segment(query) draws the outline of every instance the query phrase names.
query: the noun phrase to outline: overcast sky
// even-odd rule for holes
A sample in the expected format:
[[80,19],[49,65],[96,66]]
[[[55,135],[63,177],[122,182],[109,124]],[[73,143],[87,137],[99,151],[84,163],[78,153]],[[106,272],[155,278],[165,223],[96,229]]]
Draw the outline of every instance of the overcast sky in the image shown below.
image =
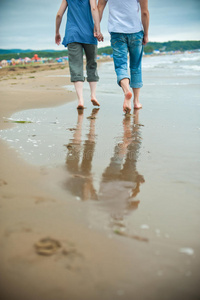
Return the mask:
[[[61,0],[0,0],[0,48],[7,49],[13,48],[28,49],[58,49],[63,50],[65,46],[56,46],[54,42],[55,26],[55,17],[61,3]],[[200,0],[149,0],[150,22],[149,40],[152,41],[161,41],[160,42],[172,40],[200,40]],[[109,35],[107,31],[108,7],[106,7],[101,26],[105,39],[104,43],[99,44],[99,46],[109,45]],[[66,20],[66,15],[65,13],[60,31],[62,38],[64,33]]]

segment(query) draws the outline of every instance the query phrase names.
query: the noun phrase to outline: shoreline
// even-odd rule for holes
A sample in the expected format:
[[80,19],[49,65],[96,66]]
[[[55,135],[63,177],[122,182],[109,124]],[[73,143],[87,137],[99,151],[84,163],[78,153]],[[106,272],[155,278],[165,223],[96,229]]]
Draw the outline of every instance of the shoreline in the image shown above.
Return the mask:
[[75,93],[65,90],[62,86],[70,84],[70,80],[69,77],[57,77],[52,78],[47,76],[56,75],[69,75],[69,68],[61,69],[60,68],[55,70],[47,70],[34,73],[34,76],[28,72],[23,74],[17,75],[17,77],[12,78],[8,78],[5,80],[0,81],[0,88],[1,94],[0,103],[1,107],[0,116],[0,128],[3,129],[8,128],[9,125],[4,123],[3,117],[10,117],[14,113],[21,110],[37,108],[57,106],[66,103],[75,99]]
[[[33,210],[36,215],[38,214],[37,205],[54,202],[58,199],[49,192],[44,173],[41,168],[27,164],[17,153],[15,149],[11,149],[7,143],[0,139],[0,150],[1,154],[0,169],[0,196],[1,218],[1,228],[0,232],[1,242],[1,251],[0,260],[1,268],[4,274],[0,284],[1,294],[5,296],[5,299],[25,299],[24,294],[29,293],[29,287],[24,289],[19,281],[16,286],[16,278],[12,274],[17,272],[18,268],[13,262],[9,263],[17,255],[19,263],[22,263],[24,259],[29,259],[30,255],[24,252],[24,248],[34,254],[34,243],[42,237],[44,233],[38,233],[42,227],[42,222],[37,230],[35,224],[30,229],[25,215]],[[1,97],[0,102],[1,107],[0,114],[0,130],[12,127],[16,125],[12,123],[5,123],[5,118],[9,118],[14,113],[21,110],[45,107],[52,107],[60,105],[75,99],[75,94],[61,88],[60,86],[69,84],[69,78],[66,77],[52,78],[46,76],[61,74],[65,75],[70,73],[68,69],[60,69],[34,73],[34,78],[29,78],[31,73],[26,73],[10,79],[1,81],[0,86]],[[19,236],[23,238],[24,247],[21,247],[19,241],[14,243],[15,250],[13,254],[13,248],[10,243],[12,243],[13,233],[15,238]],[[32,235],[31,242],[27,234]],[[26,270],[22,275],[26,276]],[[13,292],[9,291],[12,286]],[[22,213],[21,218],[17,216]],[[28,298],[32,299],[29,294]]]
[[[67,62],[65,65],[51,64],[32,66],[28,66],[24,69],[16,66],[16,71],[9,71],[9,68],[4,68],[0,69],[0,90],[1,94],[0,103],[1,108],[0,113],[0,129],[9,128],[9,125],[4,123],[3,117],[7,118],[18,111],[29,109],[50,107],[57,106],[76,100],[76,93],[65,89],[62,87],[71,84],[69,73],[69,67]],[[112,60],[108,58],[103,58],[97,61],[98,67],[103,63]],[[10,100],[11,95],[16,99]],[[57,75],[61,75],[60,77],[56,77]]]
[[[197,299],[200,293],[198,285],[199,271],[198,210],[199,204],[195,179],[197,153],[191,158],[190,152],[196,149],[196,123],[183,121],[182,116],[188,115],[188,120],[195,119],[197,109],[194,97],[192,109],[188,113],[187,96],[191,89],[187,86],[170,90],[158,84],[158,89],[151,85],[142,91],[145,101],[145,109],[140,112],[141,131],[142,143],[140,148],[141,154],[140,159],[133,160],[130,170],[140,179],[144,178],[145,183],[141,185],[138,197],[132,202],[140,207],[130,206],[130,214],[124,215],[124,198],[112,193],[117,185],[101,185],[110,189],[103,201],[82,201],[69,192],[69,184],[64,190],[63,183],[69,183],[69,175],[78,188],[82,177],[75,169],[69,174],[65,160],[69,151],[64,152],[64,159],[61,164],[54,167],[37,166],[27,163],[11,145],[0,139],[1,160],[0,165],[0,198],[1,220],[0,234],[1,242],[0,264],[3,276],[0,283],[1,293],[7,300],[67,300],[115,300],[119,298],[126,300],[139,299],[159,300],[165,295],[167,299]],[[68,77],[47,77],[51,75],[67,75],[68,69],[39,72],[28,74],[7,80],[0,81],[1,100],[0,125],[1,129],[11,128],[16,124],[3,122],[15,112],[26,109],[58,106],[75,99],[75,94],[59,87],[70,83]],[[91,146],[86,140],[94,135],[94,122],[99,143],[95,143],[95,151],[102,153],[106,140],[110,153],[104,167],[109,166],[110,162],[115,162],[112,158],[117,141],[128,141],[131,135],[129,124],[136,119],[134,115],[126,123],[121,113],[121,95],[115,92],[114,97],[105,91],[101,94],[103,103],[110,103],[99,111],[98,119],[88,119],[89,109],[84,114],[82,144]],[[59,246],[51,255],[40,255],[35,248],[45,238],[52,239]],[[113,134],[102,135],[103,124],[108,127],[110,116],[109,105],[116,108],[116,113],[113,117]],[[76,105],[74,102],[74,113],[70,122],[70,138],[76,133],[71,126],[75,127],[77,118]],[[139,141],[141,136],[137,134],[137,126],[132,126],[133,137]],[[56,135],[51,133],[47,124],[46,133],[53,142]],[[162,68],[159,74],[162,81],[168,75]],[[113,215],[118,209],[122,216],[122,220]],[[63,126],[64,135],[60,143],[61,147],[65,141],[65,126]],[[103,79],[103,84],[108,82],[109,72]],[[132,150],[138,150],[133,138]],[[72,102],[68,107],[68,117],[72,108]],[[157,75],[156,71],[151,79],[153,83]],[[175,91],[179,92],[175,102],[174,97]],[[154,100],[154,111],[152,112],[152,96]],[[92,167],[99,167],[93,160]],[[33,134],[40,136],[40,127],[38,132]],[[169,113],[173,103],[173,112]],[[106,169],[102,166],[102,175]],[[106,66],[102,71],[108,70]],[[185,139],[186,134],[190,140]]]
[[[129,262],[125,245],[117,246],[117,242],[101,232],[88,229],[85,222],[85,217],[75,213],[79,210],[80,202],[74,202],[71,196],[57,186],[58,179],[67,175],[60,170],[40,167],[28,164],[21,156],[4,141],[0,140],[1,159],[0,164],[0,192],[1,226],[0,230],[1,246],[0,263],[3,276],[0,283],[1,295],[10,300],[18,299],[43,300],[65,300],[67,295],[72,299],[80,300],[80,294],[84,300],[102,299],[100,290],[95,288],[99,281],[96,271],[106,272],[103,285],[105,290],[105,299],[115,299],[117,292],[114,288],[112,292],[106,282],[110,282],[111,286],[123,281],[126,268]],[[4,123],[4,117],[8,118],[15,112],[27,109],[46,107],[55,107],[75,99],[75,93],[59,88],[70,83],[69,78],[65,77],[52,78],[46,76],[53,75],[67,75],[66,69],[34,73],[34,78],[29,78],[29,74],[25,74],[21,77],[0,82],[1,99],[0,126],[1,130],[13,127],[14,123]],[[34,245],[42,239],[48,237],[58,240],[61,245],[61,250],[54,255],[47,257],[37,254]],[[113,259],[118,260],[119,252],[114,250],[118,248],[123,253],[124,259],[116,266]],[[119,267],[124,272],[113,277],[113,270],[117,275]],[[55,265],[60,278],[54,276]],[[53,218],[55,213],[59,217],[59,221]],[[69,285],[64,284],[66,278]],[[110,261],[109,267],[106,261]],[[75,288],[79,284],[79,289]]]

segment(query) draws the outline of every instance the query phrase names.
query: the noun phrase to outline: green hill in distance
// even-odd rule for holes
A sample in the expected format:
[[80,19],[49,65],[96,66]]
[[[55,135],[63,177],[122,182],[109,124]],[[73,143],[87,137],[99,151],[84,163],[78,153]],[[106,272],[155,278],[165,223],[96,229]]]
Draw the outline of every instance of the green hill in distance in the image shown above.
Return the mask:
[[[181,51],[197,50],[200,49],[200,41],[168,41],[170,42],[165,42],[161,43],[157,42],[149,42],[144,48],[144,50],[145,54],[150,53],[151,53],[156,50],[158,50],[161,52]],[[103,53],[108,54],[112,54],[112,49],[109,45],[108,47],[100,48],[98,50],[98,54],[102,54]]]
[[160,43],[156,42],[149,42],[144,48],[145,53],[150,53],[154,51],[154,50],[158,50],[167,52],[174,51],[183,51],[196,50],[200,49],[200,41],[171,41],[167,42]]
[[[13,58],[17,59],[18,58],[33,57],[35,53],[36,55],[37,53],[39,57],[55,58],[54,59],[58,57],[67,56],[68,52],[66,48],[66,50],[39,50],[25,49],[27,50],[19,49],[0,49],[0,60],[4,60],[2,59],[8,60]],[[159,50],[160,52],[181,51],[197,50],[200,49],[200,41],[168,41],[170,42],[165,42],[161,43],[157,42],[149,42],[144,48],[144,50],[145,54],[150,53],[151,53],[155,50]],[[109,46],[106,47],[98,48],[98,55],[107,54],[109,55],[112,54],[112,48]]]
[[[25,49],[0,49],[0,55],[5,54],[11,54],[9,53],[16,54],[27,53],[34,52],[34,53],[38,51],[39,50]],[[46,49],[40,51],[49,52],[57,52],[59,51],[53,50],[49,50],[47,49],[45,50]]]

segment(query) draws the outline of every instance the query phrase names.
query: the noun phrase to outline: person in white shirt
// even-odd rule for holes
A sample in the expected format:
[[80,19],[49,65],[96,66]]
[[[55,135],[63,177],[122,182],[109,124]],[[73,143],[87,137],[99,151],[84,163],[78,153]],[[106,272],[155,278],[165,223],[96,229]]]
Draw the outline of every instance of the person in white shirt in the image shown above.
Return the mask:
[[[113,58],[115,67],[115,71],[117,75],[117,81],[124,93],[123,111],[126,113],[130,113],[131,107],[132,92],[134,96],[133,101],[134,105],[134,109],[142,108],[142,104],[139,101],[140,88],[143,86],[141,64],[142,60],[143,48],[148,42],[149,15],[148,6],[148,0],[98,0],[98,7],[100,19],[102,19],[103,11],[108,1],[109,8],[108,29],[111,36],[111,44],[113,51]],[[129,52],[130,66],[130,75],[129,77],[128,68],[127,55]],[[141,19],[139,12],[141,8]],[[131,92],[130,86],[132,88]]]

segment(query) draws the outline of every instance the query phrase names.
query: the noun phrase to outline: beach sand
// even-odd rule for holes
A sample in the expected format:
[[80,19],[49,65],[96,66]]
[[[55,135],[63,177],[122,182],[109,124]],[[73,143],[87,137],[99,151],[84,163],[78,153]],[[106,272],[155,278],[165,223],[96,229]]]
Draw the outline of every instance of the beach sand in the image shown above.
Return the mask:
[[[155,173],[149,170],[145,173],[144,177],[137,172],[140,183],[146,181],[140,197],[145,201],[132,201],[130,211],[134,211],[140,204],[140,214],[136,214],[134,224],[137,228],[133,228],[130,220],[129,231],[125,230],[123,219],[118,213],[110,217],[115,211],[115,204],[111,202],[107,208],[109,223],[103,219],[105,215],[102,211],[107,204],[104,198],[105,190],[112,191],[117,185],[102,184],[99,196],[104,206],[96,209],[95,202],[80,201],[82,196],[76,195],[76,202],[73,193],[67,187],[71,177],[70,172],[66,173],[64,167],[51,167],[39,166],[26,162],[21,155],[4,141],[0,139],[0,200],[1,222],[0,230],[1,244],[0,264],[1,268],[1,298],[7,300],[24,299],[35,300],[96,300],[135,299],[148,300],[165,299],[174,300],[199,299],[200,292],[199,285],[199,277],[200,259],[198,234],[199,230],[197,203],[197,198],[187,207],[191,194],[186,192],[187,184],[175,182],[170,187],[164,176],[170,176],[171,168],[167,169],[162,178],[153,187],[148,184],[148,180],[157,180]],[[61,75],[69,74],[68,68],[56,70],[46,70],[32,74],[28,73],[5,79],[0,81],[0,103],[1,107],[0,116],[0,129],[9,129],[16,125],[10,122],[5,122],[12,114],[18,111],[35,108],[55,107],[76,99],[75,94],[60,87],[70,83],[69,77],[55,77]],[[161,167],[156,166],[156,153],[150,158],[150,165],[159,172]],[[149,143],[150,153],[155,147],[155,139],[146,137]],[[47,249],[38,241],[49,237]],[[74,173],[78,180],[73,182],[78,185],[80,181],[85,175]],[[159,123],[153,122],[155,134],[159,132]],[[123,118],[123,126],[129,126],[129,120]],[[139,170],[143,173],[145,164],[141,164]],[[66,188],[60,188],[65,177]],[[91,129],[95,119],[90,119]],[[109,169],[104,177],[109,177]],[[126,210],[123,202],[121,210]],[[138,193],[136,185],[133,192]],[[126,142],[131,137],[125,136]],[[192,223],[188,225],[188,217]],[[75,101],[71,107],[76,107]],[[135,111],[135,121],[138,115]],[[193,232],[186,232],[192,228]],[[197,213],[192,215],[194,209]],[[146,157],[144,161],[148,164]]]

